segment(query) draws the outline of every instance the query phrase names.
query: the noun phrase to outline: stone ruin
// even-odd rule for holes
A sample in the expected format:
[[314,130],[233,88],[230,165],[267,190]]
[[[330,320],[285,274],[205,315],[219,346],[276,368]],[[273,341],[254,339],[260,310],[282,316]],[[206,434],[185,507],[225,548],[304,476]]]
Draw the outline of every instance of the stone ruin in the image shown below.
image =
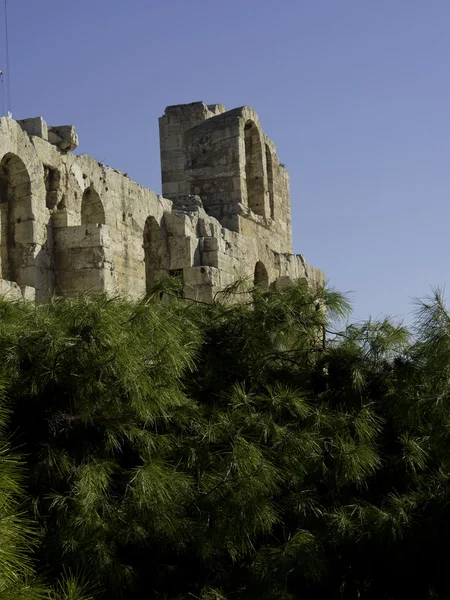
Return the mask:
[[313,283],[323,283],[323,272],[306,264],[303,256],[292,254],[291,216],[288,172],[279,161],[274,144],[263,132],[256,112],[247,106],[229,111],[222,106],[197,103],[169,106],[159,121],[162,175],[162,196],[130,180],[128,176],[85,155],[74,155],[79,140],[72,126],[49,127],[41,117],[18,121],[0,117],[0,294],[15,299],[44,299],[53,294],[64,296],[87,292],[102,292],[132,298],[142,297],[163,272],[182,278],[184,297],[210,303],[218,291],[242,278],[261,286],[283,287],[300,278]]

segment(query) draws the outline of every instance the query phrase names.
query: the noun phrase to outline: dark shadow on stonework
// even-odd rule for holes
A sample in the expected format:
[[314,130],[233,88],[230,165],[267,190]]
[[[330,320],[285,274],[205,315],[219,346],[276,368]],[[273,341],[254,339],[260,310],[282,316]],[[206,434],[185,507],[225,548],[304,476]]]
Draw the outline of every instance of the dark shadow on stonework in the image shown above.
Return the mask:
[[0,217],[1,221],[0,238],[1,278],[10,281],[15,282],[21,287],[27,286],[36,287],[36,276],[34,258],[35,241],[34,236],[34,220],[32,212],[31,191],[30,177],[23,161],[16,155],[8,153],[3,158],[0,164]]
[[272,219],[274,219],[274,188],[273,171],[273,167],[272,154],[268,145],[266,143],[265,147],[266,167],[268,186],[269,195],[270,217]]
[[92,186],[84,190],[81,206],[81,225],[105,224],[105,213],[103,205],[99,195]]
[[146,286],[146,290],[149,291],[154,283],[158,280],[162,272],[168,273],[170,265],[170,257],[167,238],[167,231],[164,218],[161,221],[161,226],[152,215],[146,219],[143,235],[143,241],[145,268]]
[[46,204],[47,208],[51,210],[56,208],[58,201],[58,192],[60,189],[61,179],[61,175],[59,170],[48,165],[44,165],[44,179],[46,191]]
[[245,169],[248,207],[256,214],[265,216],[264,187],[264,180],[263,159],[261,138],[258,129],[253,121],[248,121],[245,126],[244,130],[245,144]]
[[269,284],[269,279],[268,275],[267,270],[262,262],[258,261],[256,264],[254,272],[254,285],[261,287],[268,290]]

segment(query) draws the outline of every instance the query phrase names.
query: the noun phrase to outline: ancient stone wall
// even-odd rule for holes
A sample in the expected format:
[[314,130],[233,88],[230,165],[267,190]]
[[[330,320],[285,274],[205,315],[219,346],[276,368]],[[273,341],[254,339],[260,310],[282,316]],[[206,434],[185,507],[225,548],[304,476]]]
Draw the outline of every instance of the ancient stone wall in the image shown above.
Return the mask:
[[17,121],[0,118],[0,294],[16,297],[43,299],[52,294],[69,295],[85,292],[105,292],[135,298],[141,297],[162,272],[182,276],[185,296],[208,302],[222,288],[243,277],[260,285],[286,285],[297,277],[322,282],[323,273],[305,264],[303,257],[291,254],[291,230],[288,174],[278,160],[274,144],[263,134],[256,113],[247,107],[226,112],[224,106],[196,103],[167,108],[160,122],[163,197],[130,180],[126,175],[87,156],[74,154],[78,140],[73,126],[49,127],[41,117]]

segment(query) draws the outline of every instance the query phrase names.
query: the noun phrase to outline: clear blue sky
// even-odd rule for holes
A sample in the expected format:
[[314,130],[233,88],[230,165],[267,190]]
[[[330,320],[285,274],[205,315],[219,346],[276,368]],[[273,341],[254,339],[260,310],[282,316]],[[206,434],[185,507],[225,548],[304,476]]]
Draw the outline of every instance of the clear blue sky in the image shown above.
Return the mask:
[[81,140],[79,150],[126,172],[136,181],[161,192],[157,119],[167,105],[202,100],[208,103],[224,103],[229,109],[246,104],[256,108],[266,133],[276,142],[279,156],[290,170],[294,241],[294,250],[325,271],[332,285],[342,291],[352,290],[356,319],[387,314],[409,318],[412,297],[427,294],[431,285],[444,285],[449,276],[450,238],[450,0],[230,0],[223,2],[192,0],[9,0],[12,94],[14,118],[41,115],[51,124],[75,123]]

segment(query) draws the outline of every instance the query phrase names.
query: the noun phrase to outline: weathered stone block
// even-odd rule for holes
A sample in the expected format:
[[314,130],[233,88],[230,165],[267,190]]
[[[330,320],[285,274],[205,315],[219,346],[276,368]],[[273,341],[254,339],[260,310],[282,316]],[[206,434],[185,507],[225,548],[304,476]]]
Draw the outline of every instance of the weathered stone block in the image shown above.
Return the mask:
[[192,238],[180,236],[175,237],[170,237],[168,240],[168,246],[170,258],[170,269],[180,269],[193,266],[195,249],[197,245]]
[[61,149],[65,151],[72,151],[76,149],[79,143],[77,134],[75,130],[74,126],[68,125],[63,126],[52,126],[48,128],[48,138],[49,142],[57,146]]
[[34,287],[24,286],[25,287],[21,288],[22,296],[25,301],[34,301],[36,298],[36,290]]
[[28,220],[16,223],[14,229],[15,239],[16,243],[27,244],[31,244],[36,243],[35,226],[35,220]]
[[30,118],[17,121],[21,127],[28,135],[32,136],[36,136],[45,140],[48,140],[48,128],[47,124],[42,117],[37,117],[33,118]]
[[218,251],[219,249],[219,241],[217,238],[213,237],[206,237],[203,239],[202,250],[204,252],[209,252]]
[[0,278],[0,296],[6,298],[10,300],[21,300],[23,296],[22,297],[22,292],[20,288],[17,283],[1,279]]

